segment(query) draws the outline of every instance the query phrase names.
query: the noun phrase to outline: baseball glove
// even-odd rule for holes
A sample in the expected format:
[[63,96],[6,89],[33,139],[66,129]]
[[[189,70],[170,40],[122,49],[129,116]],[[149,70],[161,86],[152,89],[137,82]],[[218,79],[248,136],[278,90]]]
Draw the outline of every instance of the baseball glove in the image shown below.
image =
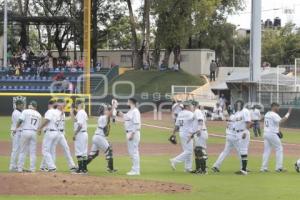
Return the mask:
[[284,138],[283,137],[283,133],[281,131],[278,133],[277,134],[280,139]]
[[168,140],[173,144],[176,145],[177,144],[177,140],[175,135],[171,135]]

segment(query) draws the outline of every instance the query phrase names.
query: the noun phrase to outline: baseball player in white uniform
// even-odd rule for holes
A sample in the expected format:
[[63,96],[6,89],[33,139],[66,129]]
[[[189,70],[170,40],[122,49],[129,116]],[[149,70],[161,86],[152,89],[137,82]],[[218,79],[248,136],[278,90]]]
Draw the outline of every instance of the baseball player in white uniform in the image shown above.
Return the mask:
[[178,130],[179,134],[183,151],[182,153],[175,157],[171,159],[170,160],[171,166],[174,171],[176,168],[176,164],[184,162],[185,164],[185,172],[190,172],[192,171],[193,147],[193,140],[190,140],[190,134],[191,128],[193,124],[194,118],[194,114],[192,111],[193,107],[190,102],[184,102],[184,109],[179,113],[175,123],[175,127],[173,133],[174,136]]
[[112,119],[113,123],[115,123],[117,114],[118,102],[115,98],[113,98],[111,103],[112,107]]
[[183,107],[182,100],[180,99],[176,101],[172,106],[172,116],[174,120],[175,123],[176,121],[176,119],[179,113],[182,111]]
[[213,110],[212,117],[211,115],[211,120],[224,120],[223,109],[220,105],[221,104],[217,103]]
[[254,105],[251,111],[251,117],[253,124],[253,128],[254,136],[256,137],[261,136],[260,124],[261,116],[261,115],[258,105]]
[[50,100],[48,104],[48,111],[45,113],[44,120],[39,129],[40,133],[43,129],[45,132],[42,145],[42,149],[43,159],[40,168],[41,171],[55,172],[57,167],[56,168],[55,159],[55,151],[58,139],[59,133],[59,127],[60,113],[56,108],[56,101],[52,100]]
[[199,106],[198,102],[194,101],[193,100],[193,105],[195,109],[194,111],[194,115],[193,124],[190,131],[191,135],[190,134],[190,139],[194,138],[194,143],[195,147],[194,148],[195,161],[196,169],[191,173],[202,174],[207,174],[206,165],[206,161],[208,158],[206,148],[207,150],[207,143],[208,135],[205,118],[202,112],[199,108]]
[[97,128],[93,137],[93,142],[90,153],[89,154],[87,163],[89,164],[89,163],[99,155],[99,151],[101,151],[105,154],[107,162],[107,170],[109,173],[113,173],[118,171],[114,169],[113,158],[113,150],[107,139],[108,134],[109,136],[110,130],[110,118],[112,115],[112,107],[105,105],[100,105],[99,111],[100,113],[98,120]]
[[246,108],[245,109],[243,101],[239,100],[234,105],[236,113],[234,115],[234,122],[235,122],[234,126],[239,142],[238,141],[239,147],[239,153],[241,157],[241,162],[242,166],[240,170],[235,174],[242,175],[246,175],[248,174],[247,170],[248,158],[248,151],[250,140],[250,132],[249,130],[252,124],[251,119],[250,111]]
[[119,115],[124,118],[124,128],[125,128],[127,144],[129,156],[131,157],[132,162],[132,166],[131,170],[126,174],[130,176],[135,176],[140,175],[140,160],[139,147],[140,139],[141,119],[140,112],[136,106],[137,104],[137,100],[133,98],[128,99],[128,104],[130,108],[130,110],[125,114],[119,111]]
[[232,149],[235,149],[239,156],[239,141],[237,133],[235,131],[234,124],[235,124],[234,120],[234,116],[232,113],[229,117],[228,121],[227,119],[226,136],[226,140],[225,147],[221,154],[219,156],[217,160],[213,165],[212,170],[214,172],[220,172],[220,169],[221,165],[225,159],[230,153]]
[[25,109],[22,113],[20,117],[16,127],[17,129],[21,127],[22,129],[21,139],[20,146],[20,153],[18,161],[18,172],[24,172],[24,163],[26,158],[26,154],[29,149],[30,159],[30,167],[29,172],[35,172],[36,158],[36,149],[37,143],[36,139],[38,131],[38,127],[40,126],[41,121],[41,117],[40,113],[36,111],[37,107],[37,103],[35,101],[31,101],[29,104],[28,109]]
[[278,172],[282,172],[284,171],[283,166],[283,147],[281,141],[282,136],[280,132],[280,124],[288,120],[289,117],[291,112],[291,109],[289,109],[287,114],[282,118],[278,115],[279,109],[280,107],[278,103],[272,103],[271,107],[271,111],[270,111],[265,114],[264,121],[264,147],[263,160],[261,170],[261,172],[268,172],[268,164],[269,158],[273,147],[275,149],[276,157],[276,171]]
[[21,100],[17,100],[15,103],[15,110],[13,111],[11,121],[12,119],[11,130],[12,149],[10,163],[9,167],[9,171],[13,172],[17,171],[17,159],[19,155],[20,149],[20,140],[22,131],[19,127],[18,130],[16,127],[22,112],[24,108],[24,102]]
[[[70,149],[65,136],[65,112],[64,114],[65,101],[62,99],[58,99],[56,104],[57,106],[56,110],[57,109],[59,113],[58,128],[58,138],[55,143],[54,146],[56,146],[58,145],[62,147],[64,154],[68,164],[68,166],[71,172],[75,172],[77,169],[77,168],[74,162],[71,154]],[[56,158],[56,148],[54,148],[54,151],[52,156],[55,162]]]
[[79,174],[87,174],[88,170],[87,169],[88,146],[88,139],[87,126],[88,116],[85,110],[84,109],[84,102],[80,100],[77,100],[76,103],[77,113],[74,119],[74,136],[73,136],[75,151],[75,156],[77,157],[78,163],[78,168],[76,172],[74,173]]
[[[42,143],[42,154],[43,156],[40,167],[40,171],[44,171],[47,172],[50,168],[50,171],[55,171],[57,167],[53,166],[54,160],[53,156],[55,147],[54,145],[56,137],[52,137],[58,134],[54,131],[50,131],[50,127],[47,126],[51,126],[50,121],[52,117],[54,119],[51,121],[55,120],[53,116],[54,116],[53,113],[56,106],[56,101],[54,100],[50,100],[48,103],[48,109],[46,113],[45,114],[45,119],[41,126],[40,128],[39,126],[39,131],[43,131],[44,133],[44,135]],[[49,155],[51,158],[50,163],[51,163],[49,167],[48,165],[49,159]],[[53,127],[53,122],[52,125]]]

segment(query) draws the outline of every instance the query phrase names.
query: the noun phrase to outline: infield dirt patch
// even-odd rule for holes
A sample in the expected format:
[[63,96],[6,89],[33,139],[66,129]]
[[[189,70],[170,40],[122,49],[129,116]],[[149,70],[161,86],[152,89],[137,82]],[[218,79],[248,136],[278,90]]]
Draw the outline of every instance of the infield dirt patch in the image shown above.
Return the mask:
[[106,177],[100,177],[76,175],[70,175],[58,173],[48,174],[50,173],[27,173],[21,174],[13,173],[11,174],[0,174],[0,195],[71,195],[75,196],[88,195],[112,195],[153,193],[174,193],[187,192],[191,191],[191,186],[181,184],[153,181],[135,180],[122,178]]

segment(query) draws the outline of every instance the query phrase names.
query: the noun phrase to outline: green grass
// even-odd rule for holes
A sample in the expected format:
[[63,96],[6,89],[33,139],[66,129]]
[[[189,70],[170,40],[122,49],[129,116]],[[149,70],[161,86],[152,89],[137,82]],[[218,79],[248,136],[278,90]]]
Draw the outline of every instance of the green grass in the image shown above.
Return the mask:
[[[114,80],[110,84],[109,90],[111,93],[113,83],[120,81],[130,81],[134,84],[135,88],[135,93],[138,94],[146,92],[147,93],[155,93],[157,92],[162,94],[171,93],[171,85],[183,85],[200,86],[204,84],[205,80],[201,77],[194,76],[183,72],[175,72],[167,71],[169,72],[149,71],[129,71]],[[131,94],[131,88],[129,85],[121,84],[115,88],[118,94]]]
[[[272,172],[265,174],[258,173],[261,163],[261,155],[251,155],[249,159],[249,167],[252,171],[247,177],[237,176],[232,173],[239,169],[239,161],[235,154],[227,159],[222,166],[222,173],[218,174],[210,174],[206,176],[194,176],[183,172],[183,166],[180,164],[174,173],[170,168],[168,159],[177,153],[171,152],[167,155],[157,156],[141,156],[141,160],[142,176],[133,178],[139,179],[173,182],[187,184],[192,186],[192,192],[179,194],[152,194],[132,195],[92,196],[70,197],[59,197],[42,196],[34,197],[12,196],[0,196],[0,199],[40,199],[45,200],[68,199],[101,200],[99,199],[115,200],[119,199],[126,200],[148,200],[152,199],[165,200],[183,199],[194,200],[204,199],[207,200],[214,200],[218,199],[225,200],[271,200],[278,199],[289,200],[298,199],[300,195],[299,184],[300,175],[293,171],[293,164],[298,157],[288,156],[285,157],[285,162],[288,172],[284,174],[279,174]],[[160,129],[144,127],[142,129],[142,143],[167,143],[166,139],[169,134],[168,130],[161,131]],[[89,174],[92,176],[111,176],[105,172],[105,161],[103,156],[96,159],[89,167]],[[115,159],[115,166],[120,170],[115,176],[121,178],[131,178],[124,175],[130,169],[130,159],[126,156],[117,156]],[[125,139],[122,124],[112,125],[112,132],[110,140],[114,142],[124,142]],[[1,141],[9,141],[9,130],[9,117],[1,117],[0,138]],[[296,134],[296,130],[290,133],[286,132],[286,140],[290,141],[294,143],[300,141],[300,135]],[[7,173],[8,162],[9,158],[1,156],[0,159],[0,173]],[[58,156],[58,168],[63,172],[67,172],[67,166],[64,158]],[[219,138],[209,137],[209,144],[216,143],[223,143],[225,139]],[[211,132],[214,130],[220,134],[225,127],[209,127]],[[67,130],[68,138],[71,138],[71,122],[67,121]],[[211,166],[217,157],[209,155],[208,165]],[[270,162],[270,170],[274,170],[274,157]],[[91,127],[88,132],[91,136],[95,127]],[[90,124],[94,123],[96,119],[90,119]]]

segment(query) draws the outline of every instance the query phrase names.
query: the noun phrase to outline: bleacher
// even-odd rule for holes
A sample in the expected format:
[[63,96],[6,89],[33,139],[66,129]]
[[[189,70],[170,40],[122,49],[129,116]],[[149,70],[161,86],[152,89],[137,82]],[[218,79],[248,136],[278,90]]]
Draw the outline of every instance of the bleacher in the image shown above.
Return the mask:
[[[51,91],[51,85],[54,81],[53,78],[59,73],[63,72],[65,79],[73,84],[73,88],[76,88],[77,84],[78,77],[83,74],[82,69],[76,72],[72,72],[64,70],[61,71],[57,69],[49,72],[48,76],[39,76],[33,75],[28,72],[26,72],[20,76],[16,76],[8,75],[7,71],[0,70],[0,92],[23,92],[27,93],[31,92],[38,93],[47,93]],[[91,73],[96,74],[102,74],[107,75],[111,69],[102,68],[99,72],[95,72],[91,67]],[[52,87],[52,92],[57,92],[61,91],[59,85]],[[81,81],[83,79],[78,79]],[[97,83],[92,83],[95,84]]]

